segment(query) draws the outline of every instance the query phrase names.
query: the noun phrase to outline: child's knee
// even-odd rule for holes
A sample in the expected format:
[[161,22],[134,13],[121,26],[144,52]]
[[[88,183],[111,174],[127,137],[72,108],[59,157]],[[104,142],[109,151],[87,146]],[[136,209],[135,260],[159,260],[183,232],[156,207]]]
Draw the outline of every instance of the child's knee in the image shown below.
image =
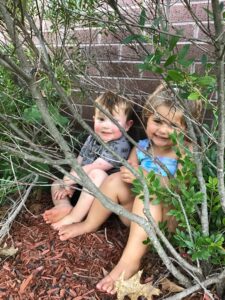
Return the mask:
[[143,201],[138,197],[135,197],[133,203],[132,212],[139,215],[143,215],[143,211],[144,207]]
[[91,179],[94,181],[97,179],[97,180],[106,178],[107,177],[107,173],[103,170],[99,169],[95,169],[91,170],[88,174],[88,175],[90,178]]
[[107,182],[107,183],[113,186],[117,186],[118,184],[122,183],[121,175],[120,172],[116,172],[118,173],[114,173],[109,176],[108,175]]

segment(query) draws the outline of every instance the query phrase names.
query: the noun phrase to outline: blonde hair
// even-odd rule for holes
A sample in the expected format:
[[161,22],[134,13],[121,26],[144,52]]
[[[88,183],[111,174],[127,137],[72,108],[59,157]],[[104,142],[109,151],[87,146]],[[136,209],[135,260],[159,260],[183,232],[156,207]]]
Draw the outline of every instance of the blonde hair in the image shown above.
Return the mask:
[[[150,115],[154,114],[156,110],[159,106],[164,105],[172,109],[182,111],[184,110],[176,103],[178,103],[176,97],[172,91],[163,84],[160,84],[152,94],[148,97],[146,102],[143,108],[142,115],[142,119],[143,117],[144,124],[147,124],[147,121]],[[184,100],[185,105],[188,109],[188,112],[190,116],[196,120],[197,120],[201,119],[202,113],[202,101],[198,100],[194,101],[188,100]],[[183,124],[187,125],[186,124],[184,116],[183,116],[182,120]]]
[[111,114],[119,108],[125,109],[124,110],[124,112],[127,117],[127,120],[131,120],[133,115],[133,106],[130,100],[124,97],[118,95],[110,91],[107,91],[98,97],[95,101],[95,103],[97,103],[102,106],[110,112],[110,114]]

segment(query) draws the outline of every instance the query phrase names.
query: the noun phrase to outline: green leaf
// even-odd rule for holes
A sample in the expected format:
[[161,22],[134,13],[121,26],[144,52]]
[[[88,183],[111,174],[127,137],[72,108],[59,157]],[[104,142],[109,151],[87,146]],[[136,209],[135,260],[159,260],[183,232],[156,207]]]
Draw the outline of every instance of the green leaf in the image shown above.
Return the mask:
[[200,57],[202,58],[200,59],[203,66],[205,66],[206,65],[208,61],[208,57],[204,54]]
[[151,53],[145,57],[144,63],[147,62],[152,62],[154,60],[155,54],[153,53]]
[[194,58],[189,59],[188,60],[186,59],[180,59],[179,58],[178,63],[185,67],[189,67],[194,61]]
[[211,76],[203,76],[205,77],[201,77],[196,80],[196,81],[199,85],[204,87],[205,86],[214,86],[216,82],[215,78]]
[[146,245],[150,244],[150,241],[149,236],[147,239],[143,241],[143,244]]
[[138,24],[139,24],[142,29],[143,29],[144,26],[147,18],[146,13],[146,9],[143,7],[141,12]]
[[169,41],[169,51],[172,51],[177,44],[177,42],[178,42],[180,38],[176,36],[172,36]]
[[185,244],[186,244],[188,248],[193,249],[194,247],[194,243],[192,241],[186,240],[185,239]]
[[61,115],[57,107],[51,106],[50,105],[49,111],[56,124],[62,126],[62,127],[68,125],[69,121],[70,120],[66,117]]
[[49,165],[42,163],[36,162],[32,162],[32,164],[31,165],[35,168],[41,171],[49,171]]
[[124,44],[128,44],[134,41],[136,41],[145,42],[143,43],[147,42],[147,37],[143,36],[145,35],[133,34],[135,35],[131,35],[125,38],[122,42]]
[[213,12],[206,8],[203,8],[206,12],[210,18],[211,20],[213,17]]
[[149,63],[145,63],[143,64],[139,64],[138,67],[139,69],[153,72],[158,74],[162,74],[163,73],[163,69],[162,68],[155,65],[153,65]]
[[[193,198],[193,204],[201,204],[203,199],[203,195],[202,192],[196,192]],[[194,205],[193,209],[195,210],[196,206]]]
[[180,71],[176,70],[168,70],[168,76],[169,78],[167,79],[170,79],[174,81],[175,82],[177,82],[182,81],[183,77],[183,75]]
[[158,198],[154,198],[151,202],[152,205],[157,205],[161,203],[161,200]]
[[201,95],[200,96],[199,92],[193,92],[189,94],[188,99],[189,100],[198,100],[199,99]]
[[178,55],[171,55],[166,61],[164,64],[165,67],[169,66],[171,64],[176,60],[177,56]]
[[169,137],[175,146],[177,143],[177,135],[175,131],[169,135]]
[[184,45],[180,51],[178,53],[178,59],[182,61],[186,56],[188,53],[190,48],[190,44],[185,44],[187,45]]
[[158,48],[155,52],[154,61],[155,59],[156,64],[160,64],[161,63],[161,59],[163,56],[163,54]]
[[152,72],[159,74],[162,74],[163,73],[163,69],[157,66],[152,66]]
[[24,119],[29,123],[41,123],[42,121],[42,117],[40,112],[36,105],[32,105],[31,107],[24,109],[23,116]]
[[205,260],[209,258],[211,254],[209,253],[211,252],[206,249],[197,251],[196,252],[192,254],[192,259],[194,260],[198,259],[203,260]]
[[161,33],[159,37],[160,37],[160,42],[161,46],[166,46],[168,43],[167,35],[163,33]]

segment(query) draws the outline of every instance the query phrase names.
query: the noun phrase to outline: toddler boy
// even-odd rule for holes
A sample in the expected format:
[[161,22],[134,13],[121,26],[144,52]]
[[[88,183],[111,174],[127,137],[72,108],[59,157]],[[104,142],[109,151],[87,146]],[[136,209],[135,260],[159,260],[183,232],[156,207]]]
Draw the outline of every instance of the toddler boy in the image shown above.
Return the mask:
[[[63,181],[55,181],[52,186],[52,198],[54,206],[51,210],[46,210],[43,216],[46,223],[52,223],[53,228],[58,229],[62,226],[81,221],[85,217],[89,210],[95,197],[83,189],[75,207],[71,207],[70,198],[74,192],[74,188],[75,180],[71,180],[68,176],[64,176]],[[117,158],[108,151],[105,147],[98,143],[92,135],[90,134],[82,147],[76,161],[83,167],[83,169],[95,185],[99,187],[107,176],[112,173],[118,171],[121,165]],[[100,110],[96,106],[94,117],[94,131],[108,146],[124,159],[127,159],[130,152],[130,147],[129,143],[115,123]],[[98,97],[95,101],[98,105],[111,114],[113,119],[117,121],[120,126],[124,128],[125,132],[129,130],[133,123],[132,116],[132,106],[130,101],[109,91]],[[70,174],[75,177],[78,177],[75,171],[71,169]]]

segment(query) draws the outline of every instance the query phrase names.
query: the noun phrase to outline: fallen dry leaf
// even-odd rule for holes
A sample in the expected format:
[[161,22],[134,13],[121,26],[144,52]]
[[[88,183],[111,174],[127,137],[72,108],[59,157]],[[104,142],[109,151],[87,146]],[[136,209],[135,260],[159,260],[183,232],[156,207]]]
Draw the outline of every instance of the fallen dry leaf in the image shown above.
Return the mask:
[[5,247],[4,248],[0,248],[0,256],[11,256],[15,255],[18,251],[18,248],[10,247],[9,248]]
[[124,280],[124,274],[123,272],[119,279],[115,282],[115,286],[117,293],[117,299],[119,300],[123,300],[125,296],[127,296],[132,300],[137,300],[139,296],[144,296],[148,300],[152,300],[152,296],[154,295],[158,295],[160,294],[160,290],[153,287],[150,283],[142,284],[141,285],[140,280],[143,270],[138,272],[129,279],[128,280]]
[[168,291],[172,293],[175,293],[183,291],[184,289],[183,287],[179,286],[172,282],[168,279],[167,278],[163,278],[160,282],[160,283],[162,286],[162,291]]

